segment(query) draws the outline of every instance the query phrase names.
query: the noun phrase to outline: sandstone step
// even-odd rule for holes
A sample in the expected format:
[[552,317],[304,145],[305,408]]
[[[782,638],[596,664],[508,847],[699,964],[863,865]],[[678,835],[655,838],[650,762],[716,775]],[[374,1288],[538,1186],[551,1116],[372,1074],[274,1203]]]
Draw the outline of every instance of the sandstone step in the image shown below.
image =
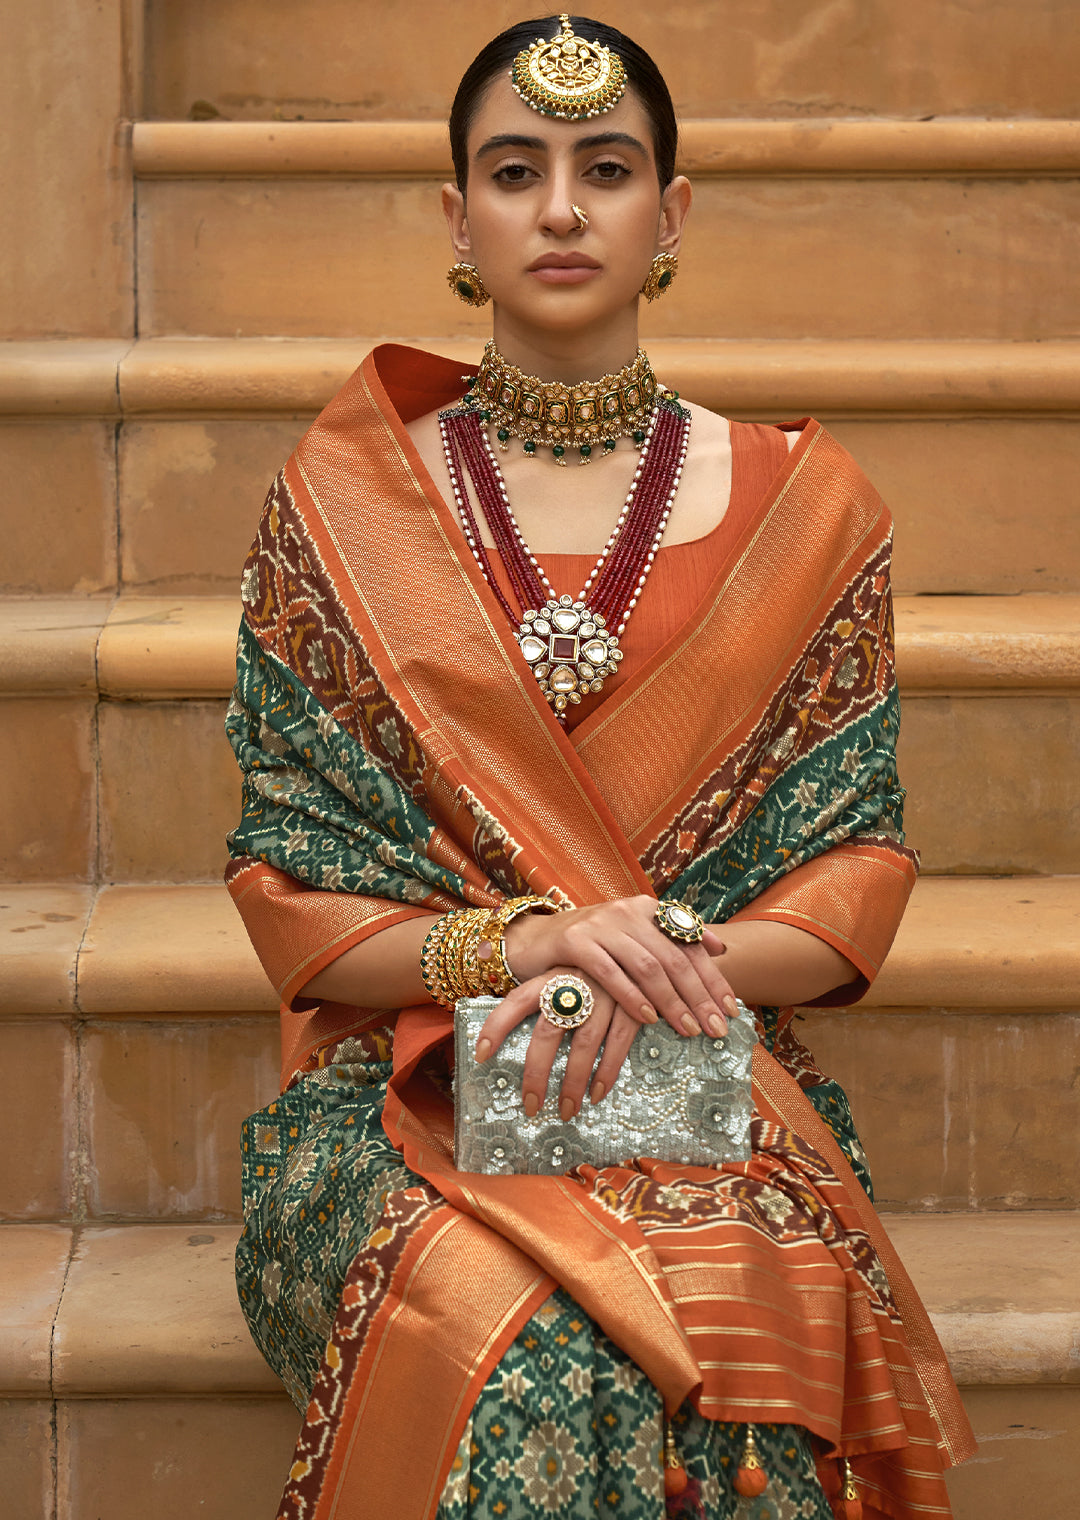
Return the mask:
[[[374,340],[149,340],[134,344],[0,343],[0,457],[10,486],[0,510],[5,539],[0,588],[16,594],[106,594],[117,587],[173,595],[233,592],[266,487],[309,420],[344,381]],[[1080,523],[1071,488],[1080,464],[1080,342],[1026,343],[806,342],[660,341],[650,346],[660,373],[685,394],[734,416],[773,419],[811,412],[822,417],[880,488],[898,520],[894,584],[901,592],[1002,592],[1080,590]],[[476,358],[477,343],[436,337],[419,342],[463,360]]]
[[[49,1502],[34,1485],[54,1469],[70,1515],[104,1514],[127,1520],[129,1492],[138,1490],[140,1510],[173,1520],[196,1506],[212,1520],[252,1520],[272,1512],[299,1420],[247,1337],[231,1278],[235,1228],[156,1227],[0,1227],[0,1396],[0,1429],[25,1439],[23,1491]],[[1074,1490],[1073,1454],[1080,1427],[1080,1377],[1072,1347],[1080,1330],[1073,1284],[1080,1214],[890,1218],[889,1230],[935,1321],[980,1437],[980,1456],[951,1479],[958,1520],[1005,1520],[1025,1511],[1036,1467],[1041,1508],[1064,1517]],[[221,1434],[242,1439],[239,1451],[226,1447]],[[251,1483],[242,1491],[233,1480],[237,1468]]]
[[[682,119],[679,125],[679,171],[692,176],[868,176],[1072,177],[1080,173],[1080,122],[1073,120],[874,119],[821,117],[798,120],[747,118]],[[136,121],[132,129],[132,170],[137,179],[199,178],[402,177],[450,178],[453,169],[445,123],[412,118],[403,120],[267,121]]]
[[[0,1219],[42,1220],[219,1219],[240,1214],[237,1139],[240,1122],[277,1093],[278,1038],[274,999],[223,887],[127,887],[102,890],[22,885],[0,892],[0,1068],[36,1074],[9,1091],[10,1165],[0,1177]],[[923,879],[889,961],[866,1003],[853,1010],[808,1011],[802,1037],[849,1094],[884,1209],[923,1210],[1078,1208],[1080,1095],[1071,1077],[1080,1054],[1080,878],[1020,882]]]
[[[680,276],[665,299],[643,313],[644,341],[712,336],[734,339],[1029,339],[1072,338],[1080,325],[1076,285],[1066,277],[1075,255],[1075,227],[1080,208],[1080,178],[947,178],[708,175],[700,178],[680,257]],[[438,199],[438,180],[396,176],[347,180],[323,178],[145,180],[138,194],[138,324],[143,336],[347,336],[370,329],[375,312],[385,331],[488,335],[491,315],[462,305],[446,287],[446,230]]]
[[[223,734],[224,700],[231,689],[238,604],[233,598],[178,599],[125,597],[115,600],[32,599],[0,603],[0,637],[7,656],[0,687],[10,739],[41,756],[35,767],[13,777],[2,805],[8,845],[0,872],[10,880],[217,880],[225,862],[224,837],[237,818],[240,779]],[[929,872],[1063,873],[1080,871],[1080,842],[1070,822],[1080,802],[1080,773],[1072,762],[1080,743],[1080,596],[1031,594],[1014,597],[897,597],[898,668],[904,704],[900,770],[909,792],[907,826]],[[170,839],[167,860],[160,853],[163,834]]]
[[[679,0],[659,10],[641,0],[623,0],[616,23],[650,52],[666,74],[681,116],[901,116],[1076,116],[1080,44],[1054,0],[1034,0],[973,10],[958,0],[914,0],[901,11],[885,3],[795,14],[785,0],[756,0],[751,7],[715,9]],[[145,114],[185,119],[193,109],[239,118],[323,117],[392,118],[414,115],[442,123],[464,66],[498,27],[520,18],[523,7],[433,7],[420,0],[403,0],[375,26],[358,25],[349,0],[321,0],[306,7],[304,28],[252,0],[195,7],[189,14],[158,0],[146,12]]]

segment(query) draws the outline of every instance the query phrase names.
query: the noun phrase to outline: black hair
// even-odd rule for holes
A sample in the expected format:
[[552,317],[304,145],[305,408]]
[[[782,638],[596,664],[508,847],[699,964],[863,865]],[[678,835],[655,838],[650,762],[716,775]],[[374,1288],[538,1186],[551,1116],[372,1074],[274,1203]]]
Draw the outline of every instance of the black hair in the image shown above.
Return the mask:
[[[658,178],[662,190],[674,179],[677,147],[677,124],[670,92],[655,62],[638,44],[614,27],[572,14],[569,19],[575,34],[608,47],[619,55],[626,71],[629,86],[635,91],[650,120]],[[468,169],[467,136],[487,86],[500,71],[508,71],[518,53],[533,44],[539,36],[554,36],[559,26],[558,15],[519,23],[502,32],[485,46],[465,71],[457,90],[449,117],[449,135],[456,179],[460,191],[465,194]]]

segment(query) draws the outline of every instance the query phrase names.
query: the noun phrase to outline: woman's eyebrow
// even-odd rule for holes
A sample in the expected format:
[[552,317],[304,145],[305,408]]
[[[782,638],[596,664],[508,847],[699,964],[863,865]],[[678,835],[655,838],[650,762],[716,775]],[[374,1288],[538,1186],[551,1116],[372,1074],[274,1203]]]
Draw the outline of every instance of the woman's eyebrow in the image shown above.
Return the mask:
[[643,143],[631,135],[623,132],[612,131],[593,135],[576,140],[574,146],[576,151],[590,151],[597,148],[620,145],[636,151],[647,157],[648,151]]
[[540,138],[517,134],[498,134],[486,140],[476,151],[475,157],[478,158],[510,148],[526,149],[535,151],[547,149],[547,143]]

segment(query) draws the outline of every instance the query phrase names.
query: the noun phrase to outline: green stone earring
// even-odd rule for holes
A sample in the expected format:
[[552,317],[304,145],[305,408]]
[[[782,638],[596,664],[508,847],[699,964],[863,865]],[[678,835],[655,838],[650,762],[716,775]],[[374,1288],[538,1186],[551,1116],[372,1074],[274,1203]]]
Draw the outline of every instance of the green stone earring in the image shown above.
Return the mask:
[[451,267],[447,275],[447,281],[452,291],[465,303],[475,307],[483,306],[491,299],[475,266],[466,262],[458,262]]
[[662,253],[654,257],[640,292],[650,302],[664,294],[677,274],[678,260],[676,254]]

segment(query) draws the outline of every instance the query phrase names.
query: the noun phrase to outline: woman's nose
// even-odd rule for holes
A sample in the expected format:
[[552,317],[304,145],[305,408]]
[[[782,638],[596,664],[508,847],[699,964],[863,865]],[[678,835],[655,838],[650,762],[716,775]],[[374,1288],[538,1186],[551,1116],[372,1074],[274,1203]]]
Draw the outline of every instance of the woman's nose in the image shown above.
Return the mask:
[[583,225],[574,207],[574,187],[570,182],[559,177],[553,177],[544,201],[542,213],[542,224],[544,229],[562,238],[583,230]]

